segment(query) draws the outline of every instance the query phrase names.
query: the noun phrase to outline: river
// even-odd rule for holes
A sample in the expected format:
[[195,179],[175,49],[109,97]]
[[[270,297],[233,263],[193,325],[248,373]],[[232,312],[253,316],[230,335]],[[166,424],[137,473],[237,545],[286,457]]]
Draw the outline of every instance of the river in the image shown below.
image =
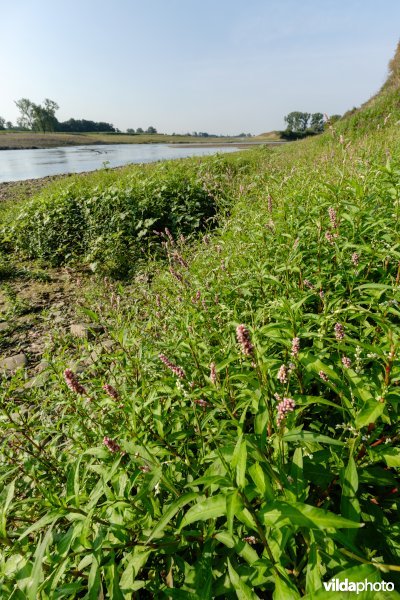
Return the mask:
[[7,150],[0,151],[0,182],[16,181],[41,178],[46,176],[70,173],[77,173],[96,170],[106,167],[117,167],[132,163],[146,163],[169,159],[182,158],[193,156],[204,156],[222,152],[230,152],[240,149],[234,146],[202,147],[182,147],[178,145],[154,144],[112,144],[108,145],[75,146],[45,149]]

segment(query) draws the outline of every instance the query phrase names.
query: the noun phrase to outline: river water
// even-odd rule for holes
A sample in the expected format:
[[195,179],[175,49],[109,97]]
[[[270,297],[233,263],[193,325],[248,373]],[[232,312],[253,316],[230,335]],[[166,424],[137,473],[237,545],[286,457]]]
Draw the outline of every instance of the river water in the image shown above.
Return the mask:
[[178,145],[154,144],[117,144],[113,145],[76,146],[45,149],[23,150],[0,150],[0,182],[40,178],[45,176],[69,173],[76,173],[100,169],[106,166],[111,168],[133,163],[145,163],[168,159],[183,158],[191,156],[203,156],[223,152],[231,152],[239,149],[235,147],[182,147]]

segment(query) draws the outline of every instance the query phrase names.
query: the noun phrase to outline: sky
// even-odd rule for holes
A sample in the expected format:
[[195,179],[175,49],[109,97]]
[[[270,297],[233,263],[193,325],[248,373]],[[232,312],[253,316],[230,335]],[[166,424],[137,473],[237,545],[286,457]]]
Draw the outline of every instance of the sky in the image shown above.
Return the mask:
[[339,114],[362,103],[379,90],[387,75],[387,65],[400,38],[400,0],[210,0],[41,0],[0,0],[0,116],[15,123],[19,113],[13,101],[24,97],[40,104],[46,97],[56,101],[60,107],[55,116],[61,121],[74,117],[109,122],[121,130],[152,126],[165,133],[201,131],[219,134],[259,133],[284,128],[284,116],[293,110]]

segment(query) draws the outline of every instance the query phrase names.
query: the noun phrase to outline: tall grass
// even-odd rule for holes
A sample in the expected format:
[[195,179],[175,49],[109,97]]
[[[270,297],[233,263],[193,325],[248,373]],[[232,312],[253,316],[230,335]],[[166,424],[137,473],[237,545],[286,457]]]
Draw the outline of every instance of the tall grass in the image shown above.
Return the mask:
[[[3,593],[9,598],[275,598],[328,598],[322,584],[332,578],[400,584],[399,476],[399,424],[400,142],[397,126],[375,112],[380,128],[359,136],[335,132],[273,151],[253,150],[240,159],[234,172],[212,159],[186,163],[194,181],[219,180],[224,210],[218,214],[218,229],[189,242],[163,230],[164,261],[153,255],[128,287],[108,280],[87,299],[86,317],[101,322],[113,344],[100,348],[99,342],[60,339],[51,357],[48,384],[21,393],[21,374],[2,387],[2,538],[5,548],[0,568]],[[42,198],[30,212],[32,219],[43,219]],[[79,377],[68,368],[78,360],[85,368]],[[21,240],[28,221],[14,229]]]

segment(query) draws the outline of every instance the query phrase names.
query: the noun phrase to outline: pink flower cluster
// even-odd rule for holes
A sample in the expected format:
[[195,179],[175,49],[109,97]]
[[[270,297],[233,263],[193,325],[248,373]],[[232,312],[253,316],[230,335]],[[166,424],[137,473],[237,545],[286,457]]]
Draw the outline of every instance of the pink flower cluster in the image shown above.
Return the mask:
[[108,396],[115,400],[117,400],[119,399],[119,395],[116,389],[112,386],[108,384],[104,384],[103,386],[103,390],[107,393]]
[[216,365],[213,361],[210,365],[210,379],[213,385],[216,385],[217,379]]
[[308,279],[304,279],[304,285],[308,288],[312,290],[316,289],[315,288],[315,287]]
[[282,364],[278,372],[277,377],[279,381],[283,384],[287,382],[287,377],[288,373],[287,368],[284,364]]
[[329,207],[328,210],[329,218],[333,229],[337,229],[338,227],[337,215],[335,210],[333,207]]
[[359,264],[359,259],[360,257],[358,253],[356,252],[355,251],[352,255],[351,259],[354,266],[358,266]]
[[341,360],[341,361],[345,368],[350,368],[352,363],[351,359],[345,356],[343,356]]
[[291,355],[295,358],[298,354],[300,350],[300,339],[299,337],[295,337],[292,341],[292,346]]
[[205,408],[209,406],[209,404],[206,400],[202,399],[196,399],[195,398],[194,403],[203,408]]
[[66,369],[64,372],[64,378],[68,387],[74,392],[81,395],[87,395],[86,389],[79,382],[76,375],[75,374],[71,369]]
[[243,353],[247,356],[254,356],[254,347],[251,341],[250,334],[248,330],[245,325],[241,324],[236,329],[237,340],[241,347]]
[[288,413],[293,412],[295,407],[295,402],[293,399],[289,398],[283,398],[283,400],[278,404],[277,409],[278,412],[277,421],[278,426],[280,426],[286,417]]
[[320,378],[325,382],[328,382],[329,380],[329,379],[325,372],[321,370],[320,369],[319,374]]
[[174,365],[164,354],[160,353],[159,358],[175,375],[181,379],[185,379],[185,373],[183,369],[179,366]]
[[344,328],[342,324],[340,323],[336,323],[334,327],[335,335],[337,341],[339,341],[343,340],[344,336]]
[[114,440],[106,436],[103,439],[103,444],[108,448],[110,452],[114,453],[122,451],[121,450],[121,448],[119,444]]

